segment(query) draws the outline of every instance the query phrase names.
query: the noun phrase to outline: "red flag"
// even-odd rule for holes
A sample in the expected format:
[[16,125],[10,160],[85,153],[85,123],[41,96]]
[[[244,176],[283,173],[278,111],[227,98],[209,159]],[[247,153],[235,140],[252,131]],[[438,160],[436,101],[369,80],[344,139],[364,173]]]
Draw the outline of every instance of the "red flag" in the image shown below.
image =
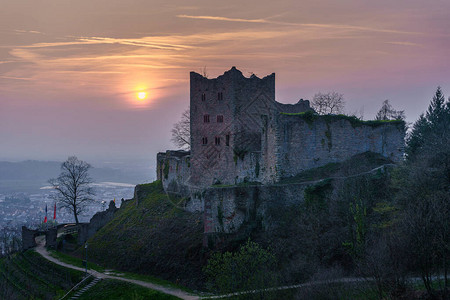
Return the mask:
[[44,219],[44,223],[47,223],[47,205],[46,203],[45,212],[46,214]]
[[53,220],[57,219],[56,218],[56,202],[54,205],[54,213]]

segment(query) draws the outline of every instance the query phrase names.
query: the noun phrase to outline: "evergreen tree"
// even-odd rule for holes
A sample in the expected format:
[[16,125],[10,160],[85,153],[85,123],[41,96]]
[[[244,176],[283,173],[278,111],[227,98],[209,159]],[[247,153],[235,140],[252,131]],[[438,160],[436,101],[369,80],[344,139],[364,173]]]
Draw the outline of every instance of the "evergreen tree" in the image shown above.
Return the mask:
[[414,124],[407,138],[406,152],[408,160],[410,161],[416,158],[419,152],[426,151],[430,146],[436,149],[437,145],[447,143],[448,133],[450,126],[450,101],[446,101],[443,93],[440,87],[438,87],[434,96],[425,114],[420,115],[419,119]]

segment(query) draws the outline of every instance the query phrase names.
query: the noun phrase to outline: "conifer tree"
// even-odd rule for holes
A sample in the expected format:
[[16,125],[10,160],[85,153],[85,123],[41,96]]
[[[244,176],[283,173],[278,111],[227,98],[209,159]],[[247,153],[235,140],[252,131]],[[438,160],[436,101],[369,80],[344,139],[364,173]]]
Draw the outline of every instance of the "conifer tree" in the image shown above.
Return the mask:
[[417,156],[418,152],[423,152],[430,146],[434,147],[442,143],[446,143],[449,135],[448,132],[450,129],[450,100],[446,101],[443,93],[440,87],[438,87],[434,96],[425,114],[420,115],[419,119],[414,124],[407,138],[406,152],[408,160],[412,160]]

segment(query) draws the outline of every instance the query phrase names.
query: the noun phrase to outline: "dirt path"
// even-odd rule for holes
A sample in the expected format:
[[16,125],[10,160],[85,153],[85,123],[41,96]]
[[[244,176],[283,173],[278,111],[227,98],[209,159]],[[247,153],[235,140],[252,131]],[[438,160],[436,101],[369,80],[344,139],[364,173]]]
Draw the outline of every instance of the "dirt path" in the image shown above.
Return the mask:
[[[109,275],[93,270],[88,270],[88,273],[97,278],[106,279],[112,279],[124,281],[139,285],[148,288],[183,299],[189,300],[200,299],[199,296],[192,295],[188,293],[178,289],[165,287],[160,285],[138,280],[125,278]],[[65,263],[51,256],[45,247],[45,237],[37,237],[37,246],[35,250],[46,259],[56,264],[60,265],[64,267],[73,269],[84,272],[85,269]]]

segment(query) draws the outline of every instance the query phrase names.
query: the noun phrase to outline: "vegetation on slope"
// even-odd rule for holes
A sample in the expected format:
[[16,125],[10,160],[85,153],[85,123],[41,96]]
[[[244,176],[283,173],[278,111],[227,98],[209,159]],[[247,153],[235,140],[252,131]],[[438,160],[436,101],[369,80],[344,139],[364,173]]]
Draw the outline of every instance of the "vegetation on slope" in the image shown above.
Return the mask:
[[387,158],[379,154],[371,152],[367,152],[358,154],[343,162],[331,163],[325,165],[317,168],[306,170],[292,177],[283,178],[280,183],[298,183],[308,181],[312,181],[330,178],[331,177],[346,177],[369,171],[377,167],[388,164],[393,164],[393,162]]
[[[389,173],[380,171],[372,172],[357,176],[347,176],[343,174],[359,174],[361,170],[358,163],[353,164],[349,161],[338,165],[332,165],[329,169],[323,168],[311,170],[304,174],[299,174],[298,178],[317,179],[318,174],[325,175],[327,179],[307,187],[304,192],[305,202],[296,204],[286,203],[284,207],[275,201],[266,208],[266,218],[277,221],[272,223],[271,227],[264,230],[255,230],[253,234],[254,240],[264,246],[271,246],[279,262],[282,276],[286,283],[302,282],[314,278],[319,270],[326,273],[330,269],[338,270],[341,275],[354,273],[357,267],[358,260],[364,251],[361,247],[364,237],[377,227],[379,216],[375,209],[378,204],[387,200],[391,190],[389,184]],[[355,157],[356,162],[368,161],[360,157]],[[367,168],[374,169],[376,163]]]
[[365,121],[360,119],[355,116],[350,116],[342,114],[336,114],[320,115],[312,111],[305,111],[307,112],[295,113],[281,113],[279,114],[290,116],[296,116],[302,118],[306,122],[311,125],[316,120],[323,120],[329,123],[336,122],[342,120],[347,120],[354,128],[359,127],[365,125],[369,126],[374,127],[382,126],[386,124],[397,124],[395,125],[405,126],[405,122],[402,120],[369,120]]
[[84,273],[74,270],[65,268],[52,263],[43,258],[42,256],[31,250],[21,253],[17,253],[8,258],[4,258],[0,260],[0,299],[52,299],[58,296],[62,296],[83,278]]
[[114,219],[97,232],[89,241],[89,255],[90,259],[106,267],[156,276],[191,287],[197,287],[202,284],[202,249],[203,225],[201,215],[184,211],[173,204],[180,200],[164,193],[160,180],[152,183],[139,186],[138,200],[134,199],[126,203],[116,214]]
[[174,300],[179,298],[169,295],[137,285],[130,283],[117,280],[106,279],[101,281],[80,296],[78,299],[83,300],[88,300],[92,299],[101,300],[107,300],[111,299],[122,300],[127,300],[131,299],[136,300],[144,299],[163,300]]

